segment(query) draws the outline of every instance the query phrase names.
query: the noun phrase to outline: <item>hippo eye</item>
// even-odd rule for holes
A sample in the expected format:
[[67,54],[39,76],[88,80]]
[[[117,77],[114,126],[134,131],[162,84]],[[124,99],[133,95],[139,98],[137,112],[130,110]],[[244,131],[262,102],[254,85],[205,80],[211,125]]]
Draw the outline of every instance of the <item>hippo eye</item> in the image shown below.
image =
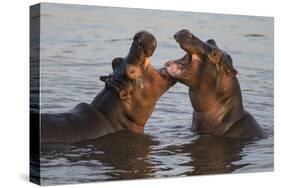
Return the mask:
[[211,53],[212,58],[214,59],[218,59],[220,55],[220,50],[216,48],[217,49],[214,49]]
[[219,63],[221,58],[221,51],[220,50],[216,48],[217,49],[214,49],[209,55],[208,53],[208,57],[211,61],[211,62],[215,63]]
[[216,51],[213,51],[212,54],[213,57],[216,58],[217,58],[218,54]]

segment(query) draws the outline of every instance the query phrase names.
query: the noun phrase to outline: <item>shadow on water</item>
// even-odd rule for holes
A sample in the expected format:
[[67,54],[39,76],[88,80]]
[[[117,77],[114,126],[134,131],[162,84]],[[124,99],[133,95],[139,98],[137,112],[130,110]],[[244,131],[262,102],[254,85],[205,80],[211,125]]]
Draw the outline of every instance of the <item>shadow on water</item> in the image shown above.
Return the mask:
[[212,174],[229,173],[234,171],[245,166],[249,165],[251,164],[246,164],[238,165],[235,164],[232,162],[239,161],[245,156],[242,153],[244,147],[248,144],[252,143],[252,141],[248,139],[233,139],[221,138],[208,135],[200,135],[189,143],[184,145],[176,146],[170,146],[164,149],[174,152],[178,154],[181,153],[189,153],[190,160],[179,165],[184,166],[188,166],[192,167],[192,170],[186,172],[180,175],[201,175]]

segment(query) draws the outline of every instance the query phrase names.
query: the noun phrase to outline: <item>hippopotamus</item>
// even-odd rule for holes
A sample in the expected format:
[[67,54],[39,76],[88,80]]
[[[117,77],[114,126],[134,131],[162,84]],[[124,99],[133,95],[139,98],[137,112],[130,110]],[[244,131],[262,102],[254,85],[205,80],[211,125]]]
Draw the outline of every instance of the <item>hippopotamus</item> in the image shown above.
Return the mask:
[[268,136],[252,115],[244,109],[243,104],[241,91],[239,82],[236,76],[237,72],[233,65],[231,56],[226,52],[219,48],[215,40],[210,39],[205,42],[202,41],[186,29],[182,29],[173,36],[177,42],[186,53],[182,58],[175,60],[168,61],[165,65],[166,70],[169,75],[181,83],[189,87],[189,96],[193,108],[192,129],[200,134],[208,134],[218,136],[233,138],[264,138]]
[[101,81],[105,82],[105,86],[90,104],[86,103],[80,103],[68,112],[56,114],[41,114],[41,143],[59,142],[62,143],[75,143],[87,140],[95,139],[117,131],[126,130],[136,133],[143,133],[145,124],[153,111],[157,101],[175,82],[162,73],[164,68],[158,70],[153,67],[150,62],[150,57],[152,56],[157,44],[155,37],[147,31],[139,31],[134,37],[128,55],[124,58],[119,57],[112,60],[112,66],[113,72],[109,75],[100,77]]

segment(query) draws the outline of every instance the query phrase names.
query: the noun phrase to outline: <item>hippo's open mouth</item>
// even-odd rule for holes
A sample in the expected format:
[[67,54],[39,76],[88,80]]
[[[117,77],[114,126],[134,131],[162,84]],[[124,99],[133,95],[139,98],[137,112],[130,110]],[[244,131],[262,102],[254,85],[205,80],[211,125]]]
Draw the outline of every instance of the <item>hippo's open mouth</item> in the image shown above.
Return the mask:
[[176,41],[180,46],[186,53],[184,57],[177,61],[181,61],[181,63],[183,63],[188,64],[192,62],[192,50],[194,47],[195,46],[194,41],[194,37],[189,31],[185,30],[179,32],[174,35],[174,38]]
[[175,60],[171,60],[165,63],[165,71],[163,71],[163,74],[167,74],[169,78],[179,78],[181,75],[183,71],[187,71],[191,69],[192,65],[192,57],[191,53],[188,52],[188,50],[183,49],[186,53],[182,58]]
[[169,76],[167,77],[173,78],[179,76],[183,70],[187,70],[191,68],[192,60],[192,56],[187,52],[181,59],[168,61],[165,65],[165,67],[162,74],[166,74]]
[[168,61],[165,65],[166,70],[169,75],[174,78],[178,79],[182,77],[184,71],[185,76],[192,74],[192,62],[196,62],[198,60],[194,59],[196,58],[198,54],[202,54],[203,49],[204,51],[204,46],[202,42],[195,36],[192,33],[185,29],[183,29],[175,34],[174,37],[175,40],[186,53],[183,57],[177,60]]
[[178,60],[180,64],[188,65],[192,63],[192,55],[190,53],[186,52],[186,54],[179,60]]

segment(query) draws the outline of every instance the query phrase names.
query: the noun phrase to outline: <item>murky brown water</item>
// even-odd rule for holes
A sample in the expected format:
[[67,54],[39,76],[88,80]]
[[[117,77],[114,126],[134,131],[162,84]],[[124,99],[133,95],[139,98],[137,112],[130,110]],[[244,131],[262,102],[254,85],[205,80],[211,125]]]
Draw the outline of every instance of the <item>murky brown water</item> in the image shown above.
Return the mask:
[[158,41],[158,46],[154,55],[152,64],[159,69],[168,60],[181,57],[184,53],[178,46],[172,37],[175,32],[183,28],[187,28],[203,39],[215,38],[219,46],[232,55],[242,90],[245,108],[251,112],[269,135],[269,139],[257,140],[233,140],[197,135],[191,132],[192,109],[188,96],[188,89],[183,85],[177,84],[172,88],[159,100],[154,112],[146,125],[144,135],[138,135],[126,132],[122,132],[110,135],[94,141],[89,141],[73,145],[46,145],[42,147],[41,167],[42,184],[56,184],[142,178],[157,178],[205,174],[273,171],[273,66],[273,19],[261,17],[233,16],[179,12],[82,6],[49,4],[44,4],[42,8],[41,27],[41,107],[43,112],[57,113],[67,111],[80,102],[91,102],[104,85],[98,78],[111,72],[111,60],[115,57],[126,55],[131,43],[131,37],[138,31],[144,29],[154,34]]

